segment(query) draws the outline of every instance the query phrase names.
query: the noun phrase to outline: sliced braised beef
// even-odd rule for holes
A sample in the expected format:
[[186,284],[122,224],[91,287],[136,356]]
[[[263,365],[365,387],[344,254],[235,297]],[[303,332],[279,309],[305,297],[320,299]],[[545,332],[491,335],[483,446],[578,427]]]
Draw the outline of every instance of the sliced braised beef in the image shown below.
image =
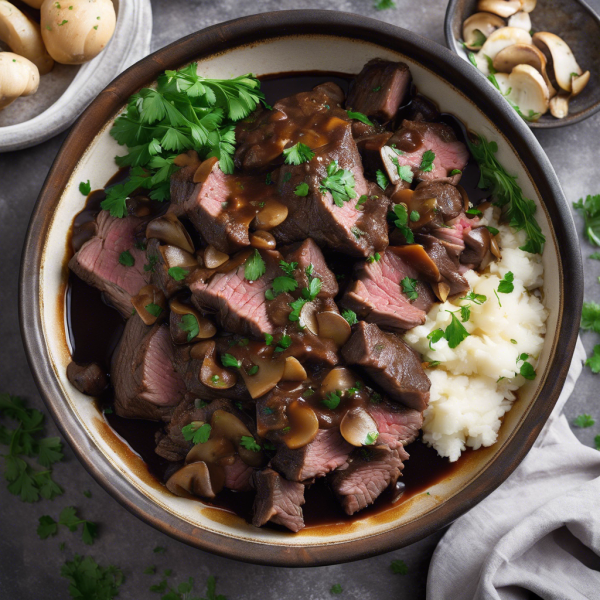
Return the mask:
[[392,399],[418,411],[423,411],[428,406],[430,382],[422,367],[419,355],[395,334],[382,332],[377,325],[361,321],[354,327],[352,335],[342,349],[342,354],[348,365],[356,365],[362,368],[385,392]]
[[[86,283],[95,287],[102,291],[107,299],[124,317],[128,318],[132,312],[131,297],[136,295],[150,280],[150,273],[143,269],[147,263],[144,251],[136,246],[137,236],[143,234],[147,220],[131,216],[123,218],[112,217],[108,211],[101,211],[96,218],[97,234],[84,244],[69,262],[69,269]],[[126,260],[120,258],[123,252],[129,252],[134,265],[123,264]]]
[[349,121],[346,111],[340,107],[344,97],[343,91],[336,84],[329,82],[318,86],[309,92],[302,92],[276,102],[272,111],[260,109],[239,123],[236,128],[237,149],[235,155],[235,165],[245,171],[259,171],[283,162],[282,153],[284,149],[301,142],[314,150],[338,138],[343,132],[345,122]]
[[281,444],[270,463],[272,467],[291,481],[306,482],[321,477],[345,464],[354,447],[345,441],[337,428],[320,429],[313,441],[301,448],[295,449],[289,449],[285,444]]
[[244,491],[248,491],[252,489],[251,478],[255,470],[253,467],[249,466],[237,455],[233,463],[224,466],[225,478],[224,487],[239,492]]
[[193,193],[196,185],[194,181],[194,176],[200,164],[198,155],[194,150],[187,153],[176,158],[179,168],[170,178],[170,193],[171,201],[169,207],[169,212],[173,212],[178,216],[183,214],[183,206]]
[[360,153],[365,171],[370,177],[375,178],[376,172],[384,167],[382,159],[382,150],[386,145],[392,134],[388,131],[380,133],[374,133],[370,135],[366,135],[357,139],[357,147]]
[[373,59],[366,64],[360,73],[353,81],[350,88],[346,104],[348,108],[376,119],[383,123],[387,122],[394,118],[399,108],[407,98],[411,82],[411,75],[408,67],[405,63],[394,62],[378,59]]
[[[396,156],[400,166],[408,165],[417,179],[424,180],[445,180],[455,184],[459,181],[460,173],[452,175],[452,171],[456,170],[462,172],[469,160],[469,152],[465,145],[457,139],[453,130],[445,124],[412,121],[404,120],[400,129],[390,138],[388,145],[393,146],[402,153]],[[423,156],[426,151],[432,151],[435,156],[430,167],[424,165],[425,169],[422,169]]]
[[67,366],[67,377],[72,384],[82,393],[91,396],[99,396],[105,390],[108,385],[108,380],[104,369],[98,363],[78,364],[73,361]]
[[[387,204],[383,202],[378,210],[373,210],[368,218],[356,206],[361,196],[366,195],[368,190],[356,144],[352,137],[350,123],[342,122],[343,135],[326,145],[315,150],[315,155],[311,161],[298,165],[283,165],[273,175],[281,194],[279,199],[289,210],[286,220],[270,231],[280,244],[290,244],[311,237],[319,246],[357,256],[367,256],[385,247],[388,243],[386,222]],[[330,191],[322,185],[328,176],[327,167],[337,161],[337,169],[349,171],[353,180],[353,197],[346,201],[340,201],[342,206],[336,205]],[[300,184],[308,185],[307,196],[299,196],[295,192]]]
[[288,481],[282,477],[275,471],[269,468],[254,473],[252,479],[256,492],[253,510],[253,524],[259,528],[270,521],[283,526],[296,533],[305,526],[301,507],[305,503],[304,492],[304,484]]
[[332,298],[336,296],[339,290],[337,281],[335,276],[328,267],[322,252],[315,242],[310,237],[303,241],[290,246],[279,248],[286,262],[291,263],[296,261],[297,265],[294,275],[300,289],[304,288],[309,286],[309,279],[306,270],[311,264],[313,267],[312,277],[320,278],[321,284],[321,290],[317,297],[325,298],[326,297]]
[[368,411],[371,416],[375,420],[379,434],[378,443],[387,444],[392,450],[401,445],[406,446],[411,443],[418,437],[423,421],[423,416],[421,411],[408,408],[400,404],[390,402],[385,399],[376,403],[371,402],[368,407]]
[[136,313],[128,321],[118,347],[113,356],[111,368],[111,377],[115,392],[115,411],[120,417],[139,418],[155,420],[168,419],[174,408],[183,398],[185,393],[184,382],[173,366],[173,348],[168,327],[159,323],[147,327]]
[[401,473],[403,466],[399,451],[406,457],[406,453],[400,448],[393,450],[384,444],[373,447],[363,447],[355,450],[351,455],[347,464],[337,469],[328,476],[330,485],[346,513],[351,515],[371,505],[388,486],[395,484]]
[[391,246],[379,255],[381,260],[361,263],[355,268],[358,279],[348,290],[341,301],[343,306],[354,311],[360,317],[387,329],[398,330],[410,329],[425,322],[426,314],[433,304],[434,298],[428,284],[418,281],[415,287],[418,297],[412,302],[402,290],[401,281],[406,277],[417,280],[418,274],[417,270],[395,253]]
[[[231,332],[262,337],[264,333],[274,333],[274,326],[268,316],[265,292],[269,289],[274,278],[282,275],[279,263],[282,255],[277,251],[245,251],[237,255],[220,267],[205,280],[198,279],[190,285],[193,303],[200,309],[214,312],[222,327]],[[252,257],[253,252],[259,252],[266,265],[266,272],[255,281],[248,281],[245,277],[245,262]]]

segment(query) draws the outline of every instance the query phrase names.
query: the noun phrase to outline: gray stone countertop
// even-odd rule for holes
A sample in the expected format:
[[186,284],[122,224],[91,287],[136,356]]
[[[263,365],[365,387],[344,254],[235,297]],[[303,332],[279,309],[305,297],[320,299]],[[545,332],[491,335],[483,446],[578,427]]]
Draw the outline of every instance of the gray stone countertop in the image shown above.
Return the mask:
[[[400,551],[349,564],[309,569],[287,569],[243,564],[196,550],[176,541],[146,525],[123,508],[92,479],[67,446],[64,461],[54,466],[55,477],[66,493],[52,501],[25,504],[7,492],[5,483],[0,483],[0,598],[15,600],[63,600],[68,598],[68,584],[60,575],[61,565],[75,553],[93,556],[101,565],[114,564],[124,569],[126,580],[118,597],[127,600],[158,598],[148,587],[160,577],[142,574],[146,567],[156,565],[159,571],[173,569],[172,583],[195,577],[197,594],[204,597],[206,577],[216,575],[219,591],[230,600],[316,600],[336,597],[359,600],[424,599],[429,561],[442,532]],[[31,212],[41,187],[66,133],[32,149],[0,155],[0,246],[3,260],[0,264],[0,390],[27,398],[30,406],[45,409],[29,370],[21,340],[18,321],[18,278],[21,250]],[[333,4],[324,0],[220,0],[152,0],[154,15],[153,50],[204,27],[244,15],[287,8],[336,9],[378,18],[414,31],[442,44],[445,3],[438,0],[398,0],[397,10],[375,11],[372,0],[344,0]],[[600,193],[597,162],[600,149],[600,114],[569,128],[543,131],[536,134],[556,170],[569,203],[587,194]],[[40,515],[49,514],[56,518],[62,507],[76,505],[85,518],[100,523],[100,536],[92,547],[84,546],[78,534],[62,531],[54,538],[42,542],[35,533]],[[590,414],[599,422],[593,427],[574,431],[583,444],[592,445],[594,436],[600,433],[600,411],[598,400],[600,377],[585,369],[565,410],[570,422],[580,413]],[[595,249],[582,239],[586,300],[600,301],[600,263],[586,258]],[[409,568],[406,575],[392,575],[390,561],[402,558]],[[588,354],[599,340],[594,333],[582,335]],[[341,596],[331,596],[329,589],[337,582],[345,589]],[[167,548],[164,554],[152,553],[158,545]],[[588,0],[595,9],[600,11],[600,0]],[[582,219],[575,215],[578,232],[582,233]],[[47,428],[50,434],[57,435],[51,419]],[[65,550],[59,550],[59,542],[65,542]],[[91,490],[90,500],[82,491]]]

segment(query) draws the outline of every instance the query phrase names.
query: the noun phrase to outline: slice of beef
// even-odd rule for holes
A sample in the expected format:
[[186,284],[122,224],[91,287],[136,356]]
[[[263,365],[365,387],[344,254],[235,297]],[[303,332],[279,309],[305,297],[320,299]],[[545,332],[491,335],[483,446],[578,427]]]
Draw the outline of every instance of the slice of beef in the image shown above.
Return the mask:
[[168,418],[174,407],[182,400],[185,393],[185,384],[173,366],[173,350],[168,327],[157,323],[147,327],[136,313],[128,321],[119,344],[113,356],[111,370],[111,377],[115,392],[115,410],[118,415],[124,417],[157,420]]
[[184,281],[177,281],[168,274],[168,267],[164,260],[163,256],[159,249],[160,243],[158,239],[153,238],[148,240],[146,253],[147,255],[147,264],[150,264],[152,267],[150,271],[151,279],[151,283],[157,286],[164,294],[167,299],[170,298],[185,287]]
[[380,59],[373,59],[366,64],[351,84],[346,104],[347,107],[383,122],[387,122],[394,118],[399,108],[404,102],[410,89],[411,81],[410,70],[406,64],[399,62],[393,62]]
[[361,321],[353,328],[353,332],[349,340],[342,348],[342,355],[349,365],[358,365],[378,384],[382,387],[390,398],[418,411],[422,411],[427,407],[429,400],[429,391],[431,384],[421,365],[420,356],[396,335],[391,333],[383,333],[376,324],[371,324]]
[[333,367],[339,363],[338,348],[333,340],[321,337],[314,334],[306,329],[300,331],[294,330],[289,333],[292,343],[282,354],[283,359],[292,356],[304,364],[307,362],[323,366],[328,366]]
[[[71,259],[68,266],[80,279],[102,291],[109,302],[126,318],[132,314],[131,297],[137,294],[141,288],[150,282],[150,273],[143,270],[147,260],[144,251],[136,247],[136,236],[144,230],[147,220],[131,216],[120,218],[112,217],[108,211],[103,210],[96,216],[97,234],[85,243]],[[134,260],[133,266],[125,266],[119,262],[120,255],[127,250]]]
[[279,248],[287,263],[295,262],[299,263],[294,273],[294,277],[298,283],[299,290],[309,286],[309,279],[305,269],[312,264],[313,268],[312,277],[320,278],[321,282],[321,290],[317,297],[325,298],[327,297],[332,298],[336,296],[339,290],[337,281],[335,276],[328,267],[320,247],[310,238],[287,247]]
[[269,521],[284,526],[295,533],[305,527],[301,505],[305,503],[304,492],[304,485],[296,482],[287,481],[272,469],[267,468],[254,473],[252,480],[257,493],[255,499],[253,509],[253,525],[260,527]]
[[330,429],[320,429],[314,440],[302,448],[291,450],[284,444],[280,445],[270,464],[273,468],[285,476],[289,481],[308,482],[318,477],[322,477],[345,464],[353,448],[341,435],[338,428]]
[[[456,169],[462,172],[469,160],[469,152],[465,145],[457,139],[455,134],[451,127],[441,123],[430,123],[404,120],[400,129],[390,138],[388,145],[393,145],[404,154],[396,156],[400,166],[406,165],[410,166],[416,178],[423,180],[445,180],[457,185],[460,175],[450,176],[451,172]],[[421,167],[423,155],[429,149],[435,154],[431,171],[423,171]]]
[[237,455],[233,464],[224,466],[225,476],[225,480],[224,487],[239,492],[252,490],[251,477],[255,470],[254,468],[249,466]]
[[399,453],[402,449],[391,450],[388,446],[382,444],[374,447],[363,447],[356,450],[351,455],[347,465],[341,467],[328,476],[330,485],[346,513],[351,515],[371,505],[388,486],[395,484],[401,473],[403,466]]
[[258,280],[250,282],[244,276],[244,263],[253,253],[249,251],[235,256],[221,267],[206,282],[200,279],[190,284],[193,303],[200,309],[214,312],[222,327],[228,331],[241,334],[262,337],[264,333],[274,333],[274,326],[268,316],[265,293],[271,286],[273,279],[282,274],[279,265],[282,256],[278,251],[261,250],[259,252],[266,265],[266,272]]
[[402,290],[401,281],[406,277],[418,279],[417,270],[402,259],[390,247],[381,253],[379,261],[359,263],[355,268],[358,279],[346,292],[341,302],[344,307],[353,310],[360,317],[387,329],[400,330],[410,329],[425,322],[426,314],[434,303],[434,297],[428,285],[419,281],[415,287],[419,297],[412,303]]
[[415,241],[423,246],[429,256],[437,266],[439,270],[439,274],[438,282],[446,283],[449,287],[449,291],[448,295],[452,296],[459,293],[464,293],[470,289],[468,283],[461,273],[460,264],[449,250],[445,247],[443,243],[435,237],[429,234],[419,234],[415,236]]
[[[286,244],[304,240],[310,237],[321,247],[344,252],[353,256],[367,256],[387,246],[387,228],[385,220],[387,207],[383,205],[366,217],[363,211],[355,209],[360,196],[368,194],[368,187],[365,179],[359,154],[348,123],[343,123],[343,136],[315,150],[315,156],[310,162],[299,165],[283,165],[274,174],[281,194],[279,199],[288,209],[287,219],[271,231],[279,243]],[[340,206],[336,205],[330,192],[321,183],[328,177],[327,166],[336,161],[338,169],[350,171],[354,180],[354,197]],[[308,193],[304,198],[295,194],[296,188],[303,183],[308,184]]]
[[346,111],[340,107],[344,97],[343,91],[336,84],[330,82],[319,85],[309,92],[302,92],[276,102],[271,112],[261,109],[239,123],[236,128],[237,149],[235,155],[235,163],[238,168],[247,171],[258,171],[283,162],[282,153],[284,149],[301,142],[313,149],[328,143],[339,136],[345,122],[349,121]]
[[379,433],[378,442],[388,445],[392,449],[396,449],[399,445],[406,446],[411,443],[418,437],[423,421],[423,417],[422,412],[408,408],[400,404],[390,402],[384,399],[380,402],[376,403],[371,402],[367,409],[377,424],[377,429]]
[[168,211],[173,212],[179,216],[184,212],[183,206],[193,193],[196,186],[195,182],[193,181],[196,171],[200,165],[197,153],[189,151],[189,164],[182,167],[170,176],[170,194],[171,200]]

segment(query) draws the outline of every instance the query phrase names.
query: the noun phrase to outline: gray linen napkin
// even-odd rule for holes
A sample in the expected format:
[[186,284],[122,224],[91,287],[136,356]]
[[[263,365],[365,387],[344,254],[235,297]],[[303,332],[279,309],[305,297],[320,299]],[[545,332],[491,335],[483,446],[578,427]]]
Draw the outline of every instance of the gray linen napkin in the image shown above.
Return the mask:
[[600,452],[581,444],[572,433],[562,410],[581,372],[585,351],[579,339],[564,389],[552,414],[526,458],[501,486],[474,508],[455,522],[441,540],[433,556],[428,575],[427,600],[527,600],[533,592],[545,600],[581,600],[600,599]]

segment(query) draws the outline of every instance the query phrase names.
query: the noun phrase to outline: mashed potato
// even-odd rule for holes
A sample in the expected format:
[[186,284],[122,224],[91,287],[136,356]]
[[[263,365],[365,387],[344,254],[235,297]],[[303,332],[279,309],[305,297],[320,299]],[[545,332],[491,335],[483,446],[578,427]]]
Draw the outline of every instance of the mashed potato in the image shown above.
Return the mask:
[[[543,270],[540,257],[518,249],[525,243],[525,232],[516,233],[504,224],[497,224],[497,209],[488,208],[482,217],[482,223],[499,229],[498,239],[503,259],[492,263],[480,274],[471,270],[464,274],[472,290],[488,299],[480,305],[470,302],[471,314],[469,320],[463,324],[470,335],[452,350],[444,338],[431,346],[426,336],[435,329],[446,329],[452,318],[448,311],[458,311],[460,306],[470,303],[457,297],[444,303],[435,305],[427,316],[426,323],[407,332],[404,340],[421,353],[424,361],[440,361],[440,366],[426,370],[432,384],[430,403],[424,414],[423,439],[441,455],[455,462],[466,447],[478,448],[492,445],[496,440],[502,417],[510,408],[515,397],[514,392],[526,381],[519,373],[521,363],[517,361],[522,353],[529,355],[528,361],[535,367],[544,342],[545,324],[548,314],[541,301],[538,290],[543,284]],[[501,279],[510,271],[514,276],[514,292],[495,295]]]

